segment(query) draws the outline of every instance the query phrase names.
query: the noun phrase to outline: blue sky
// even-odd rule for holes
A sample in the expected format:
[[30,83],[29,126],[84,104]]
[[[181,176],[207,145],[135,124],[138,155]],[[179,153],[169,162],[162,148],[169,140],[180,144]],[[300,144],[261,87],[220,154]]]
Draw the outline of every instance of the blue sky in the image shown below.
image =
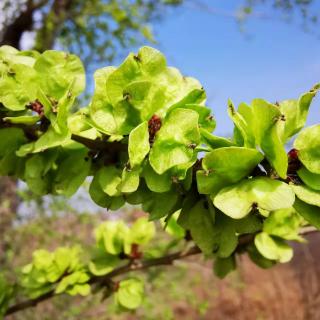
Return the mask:
[[[226,104],[229,97],[237,104],[242,101],[249,102],[254,98],[263,98],[273,102],[291,98],[296,98],[302,93],[310,89],[315,83],[320,82],[320,39],[314,35],[303,32],[298,22],[289,24],[276,19],[266,19],[252,18],[246,24],[247,34],[241,33],[237,24],[234,19],[221,15],[216,15],[188,6],[173,11],[163,20],[154,26],[154,32],[158,41],[156,47],[166,54],[169,64],[179,68],[186,75],[195,77],[200,80],[207,92],[208,104],[212,109],[218,123],[216,134],[227,135],[232,131],[231,123],[226,112]],[[240,2],[232,0],[225,1],[203,0],[211,6],[232,13]],[[319,96],[314,103],[309,118],[309,124],[320,122],[320,101]],[[271,15],[275,13],[265,7],[262,14]]]
[[[206,89],[208,100],[207,104],[211,107],[217,120],[216,134],[223,135],[230,135],[232,131],[232,125],[227,115],[226,106],[229,97],[237,104],[243,101],[248,103],[254,98],[263,98],[272,102],[295,98],[320,81],[320,37],[313,34],[304,32],[297,17],[293,23],[285,23],[282,16],[266,6],[262,6],[256,11],[269,19],[251,18],[245,24],[246,33],[242,33],[235,19],[228,15],[234,13],[245,0],[184,0],[185,4],[177,9],[173,9],[165,12],[163,20],[152,25],[158,43],[154,46],[164,52],[167,57],[169,64],[178,68],[186,75],[196,77]],[[320,123],[320,100],[318,96],[313,103],[307,124]],[[25,33],[22,43],[23,48],[32,46],[34,36],[29,33]],[[192,5],[200,2],[219,13],[215,14]],[[314,0],[314,12],[320,13],[320,0]],[[93,85],[93,74],[88,73],[88,83]]]

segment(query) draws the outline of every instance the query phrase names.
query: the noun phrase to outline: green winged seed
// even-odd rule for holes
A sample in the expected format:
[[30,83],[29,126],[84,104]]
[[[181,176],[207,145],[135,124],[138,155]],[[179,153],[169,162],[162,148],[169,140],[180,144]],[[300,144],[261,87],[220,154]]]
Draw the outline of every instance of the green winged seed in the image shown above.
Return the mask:
[[122,207],[125,203],[123,196],[119,196],[113,197],[107,195],[103,190],[100,184],[98,174],[96,174],[93,179],[90,185],[89,189],[89,193],[91,198],[98,206],[106,208],[112,210],[117,210]]
[[312,189],[319,191],[320,191],[320,174],[316,174],[311,172],[307,169],[304,167],[300,169],[297,172],[300,178],[306,185]]
[[132,310],[137,309],[141,304],[143,300],[144,292],[144,286],[143,282],[139,279],[135,278],[130,278],[132,279],[128,279],[120,281],[119,288],[117,292],[115,294],[115,298],[118,303],[123,307],[127,309]]
[[3,78],[0,73],[0,102],[4,105],[6,109],[14,111],[18,111],[25,110],[28,104],[33,101],[37,98],[38,78],[36,71],[32,68],[26,65],[20,64],[15,64],[11,69],[10,73],[6,74]]
[[311,205],[320,207],[320,191],[317,191],[310,188],[306,186],[300,185],[291,185],[292,188],[297,197],[304,202],[305,202]]
[[260,145],[263,152],[273,168],[274,168],[281,178],[285,179],[286,177],[288,164],[286,151],[282,139],[282,132],[286,121],[282,121],[283,117],[279,108],[275,105],[269,103],[261,99],[256,99],[252,101],[254,125],[254,132],[257,145]]
[[319,140],[320,132],[320,125],[315,125],[310,127],[309,127],[300,132],[298,136],[294,142],[294,146],[298,151],[298,155],[299,159],[307,169],[311,172],[316,174],[320,174],[320,138]]
[[235,145],[236,144],[229,139],[222,137],[216,136],[212,134],[206,130],[202,128],[200,128],[201,140],[202,138],[203,143],[212,149],[215,149],[223,147],[230,147]]
[[299,234],[300,226],[303,220],[292,207],[287,209],[283,209],[277,210],[272,212],[264,222],[263,227],[263,231],[270,235],[278,237],[286,240],[290,240],[303,241],[303,238]]
[[204,171],[197,171],[197,184],[199,193],[208,194],[216,194],[220,189],[236,182],[249,175],[262,160],[263,156],[260,152],[255,149],[251,149],[242,147],[221,147],[206,154],[203,160],[202,164]]
[[174,109],[164,120],[162,127],[157,133],[155,141],[149,155],[149,160],[152,167],[158,174],[162,174],[166,171],[173,167],[191,162],[190,166],[196,161],[194,148],[200,143],[200,135],[198,125],[198,120],[199,118],[198,113],[192,110],[184,109]]
[[119,196],[120,194],[120,190],[119,192],[118,188],[121,183],[121,171],[118,169],[112,166],[107,166],[109,167],[104,167],[100,169],[97,173],[100,185],[103,191],[108,195],[112,197],[115,196]]
[[94,126],[100,131],[106,134],[113,134],[117,132],[117,124],[113,112],[113,107],[109,100],[108,100],[106,88],[106,82],[111,73],[116,69],[113,67],[105,67],[107,68],[98,69],[94,74],[95,85],[95,89],[93,97],[90,106],[89,110],[90,114],[90,118]]
[[248,122],[246,120],[240,113],[236,111],[233,103],[230,99],[228,102],[228,114],[234,123],[236,129],[243,143],[243,146],[248,147],[255,147],[255,142],[253,134]]
[[88,266],[90,271],[93,275],[100,276],[104,275],[110,272],[119,264],[120,260],[117,256],[105,254],[99,257],[94,259],[90,261]]
[[34,68],[41,76],[39,78],[40,85],[45,94],[56,99],[60,99],[65,93],[71,82],[74,82],[73,92],[72,93],[77,96],[85,89],[85,71],[81,60],[75,55],[53,50],[48,50],[39,56],[35,63]]
[[316,85],[313,90],[308,91],[308,92],[301,95],[298,100],[287,100],[280,103],[280,108],[281,112],[285,115],[284,141],[287,141],[291,137],[300,131],[305,125],[310,106],[318,90]]
[[254,241],[255,245],[258,250],[265,258],[278,261],[281,263],[285,263],[291,260],[293,256],[293,249],[282,240],[280,239],[274,238],[266,233],[262,232],[257,235],[256,236]]
[[150,242],[150,241],[155,235],[155,226],[153,222],[148,221],[148,219],[143,217],[136,220],[130,229],[130,242],[136,244],[140,245],[144,245]]
[[138,189],[140,180],[139,173],[140,175],[140,170],[138,169],[132,169],[128,170],[127,168],[124,168],[122,172],[121,182],[117,187],[118,190],[123,193],[130,193],[134,192]]
[[148,127],[148,123],[149,122],[145,121],[131,131],[129,137],[128,149],[129,155],[129,159],[131,167],[133,168],[140,165],[146,156],[149,152],[150,148],[149,137]]
[[297,198],[296,199],[294,205],[294,209],[307,221],[318,229],[320,229],[320,208],[316,206],[313,206],[304,202]]
[[193,239],[195,242],[203,252],[209,254],[213,252],[215,242],[214,233],[214,222],[209,210],[207,209],[206,205],[206,201],[199,201],[193,206],[187,214],[187,227],[190,231]]
[[295,199],[295,195],[290,186],[285,183],[264,177],[260,177],[242,181],[234,185],[222,189],[213,199],[214,205],[224,213],[234,219],[241,219],[250,213],[253,208],[260,208],[264,210],[272,211],[280,209],[290,208],[293,204]]
[[164,173],[160,175],[156,173],[150,165],[148,161],[144,166],[142,174],[149,189],[154,192],[160,192],[158,193],[166,192],[170,191],[170,190],[172,186],[172,179],[170,171]]
[[232,256],[225,258],[221,258],[217,257],[214,262],[214,271],[215,275],[221,279],[227,276],[228,274],[236,269],[236,264],[235,257],[233,256]]
[[91,162],[90,159],[86,159],[87,149],[84,149],[73,153],[68,156],[63,160],[58,168],[57,172],[54,179],[54,189],[57,194],[63,194],[67,196],[67,197],[71,197],[80,187],[82,185],[89,174],[91,166]]

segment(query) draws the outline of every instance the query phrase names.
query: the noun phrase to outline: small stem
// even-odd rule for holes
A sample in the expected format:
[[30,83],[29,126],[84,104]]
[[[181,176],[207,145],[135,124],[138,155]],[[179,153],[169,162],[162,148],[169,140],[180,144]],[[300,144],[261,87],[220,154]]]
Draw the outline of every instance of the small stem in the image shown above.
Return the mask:
[[[181,251],[174,253],[158,258],[150,259],[142,261],[137,261],[133,265],[131,262],[112,271],[106,275],[102,276],[94,276],[89,280],[88,284],[101,284],[101,285],[112,282],[113,278],[127,273],[132,272],[144,270],[154,267],[159,266],[172,265],[174,261],[186,258],[190,256],[196,255],[202,253],[198,246],[194,246],[189,249],[185,251]],[[11,306],[7,310],[5,315],[9,315],[28,308],[36,306],[36,305],[53,297],[56,296],[54,290],[53,290],[37,298],[24,301]],[[240,236],[237,248],[235,251],[236,252],[245,246],[251,243],[254,239],[255,234],[246,234]],[[311,226],[308,226],[301,229],[299,235],[307,235],[312,233],[319,232],[319,230]]]

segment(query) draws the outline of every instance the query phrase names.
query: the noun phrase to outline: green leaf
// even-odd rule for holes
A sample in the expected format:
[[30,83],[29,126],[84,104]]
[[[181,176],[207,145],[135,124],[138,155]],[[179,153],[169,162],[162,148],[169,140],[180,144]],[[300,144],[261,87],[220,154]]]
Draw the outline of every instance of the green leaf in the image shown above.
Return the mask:
[[295,185],[291,184],[291,187],[298,198],[304,202],[308,203],[308,204],[320,207],[320,191],[317,191],[309,188],[309,187],[301,185]]
[[243,142],[243,146],[246,147],[255,147],[255,138],[253,134],[252,129],[251,123],[252,113],[251,109],[248,109],[249,115],[251,117],[244,117],[241,113],[236,111],[234,106],[231,100],[229,100],[228,103],[228,113],[230,118],[231,118],[235,125],[236,131]]
[[0,274],[0,319],[2,319],[2,318],[6,312],[12,297],[13,293],[13,286],[10,285],[2,274]]
[[83,183],[89,174],[91,166],[91,162],[90,159],[86,158],[88,150],[86,149],[82,149],[71,153],[60,163],[54,179],[54,189],[57,194],[63,194],[70,197],[76,192]]
[[[90,292],[90,286],[87,285],[82,288],[82,286],[78,287],[77,285],[82,284],[86,284],[90,278],[88,274],[83,271],[78,271],[66,276],[60,281],[56,287],[55,292],[56,294],[60,294],[64,292],[73,295],[79,294],[84,295],[88,295]],[[71,290],[76,286],[77,286],[77,290]]]
[[106,166],[108,167],[103,167],[96,173],[98,176],[99,182],[102,189],[107,195],[112,196],[119,196],[120,194],[120,190],[119,192],[118,188],[121,182],[121,171],[118,169],[112,166]]
[[179,239],[183,239],[185,236],[185,230],[178,224],[177,220],[179,216],[180,212],[180,210],[179,210],[172,214],[168,220],[166,219],[161,219],[160,221],[162,226],[168,234],[169,234],[174,237]]
[[312,189],[319,191],[320,191],[320,174],[316,174],[311,172],[307,169],[304,167],[297,171],[298,175],[303,182],[309,187]]
[[90,262],[88,266],[90,271],[93,275],[100,276],[106,275],[110,272],[119,264],[120,260],[117,256],[111,255],[105,254],[107,253],[103,253],[98,256],[99,257],[95,257]]
[[265,154],[266,158],[281,178],[285,179],[287,175],[288,161],[287,154],[280,136],[283,125],[279,120],[268,130],[267,130],[261,142],[261,148]]
[[14,128],[5,128],[0,130],[0,174],[5,176],[6,175],[12,175],[20,177],[24,174],[24,159],[18,158],[15,153],[17,149],[27,141],[22,129]]
[[150,165],[148,161],[144,166],[142,174],[149,189],[154,192],[169,192],[172,186],[172,180],[171,173],[172,172],[168,171],[160,175],[156,173]]
[[232,256],[225,258],[221,258],[217,257],[215,260],[214,265],[214,271],[215,275],[221,279],[228,275],[231,272],[236,269],[236,264],[235,257],[233,256]]
[[143,179],[141,181],[137,190],[137,191],[134,192],[126,195],[126,201],[130,204],[134,205],[138,205],[148,201],[152,197],[152,193],[147,187]]
[[99,176],[100,175],[96,174],[93,179],[90,185],[89,192],[91,199],[99,206],[110,209],[111,210],[117,210],[122,207],[125,203],[124,198],[121,196],[111,197],[106,194],[103,190],[100,184],[99,180]]
[[130,229],[130,241],[135,244],[142,245],[149,243],[151,239],[155,236],[155,227],[154,223],[147,220],[147,219],[143,217],[138,219],[137,219]]
[[298,151],[298,158],[309,171],[316,174],[320,174],[320,142],[319,138],[320,132],[320,125],[315,125],[310,127],[309,127],[300,132],[298,136],[294,142],[294,146]]
[[254,244],[247,246],[247,250],[250,258],[255,264],[261,268],[266,269],[270,268],[276,264],[276,261],[265,258],[257,249]]
[[206,130],[202,128],[200,128],[201,140],[202,138],[203,143],[210,147],[211,149],[215,149],[223,147],[230,147],[235,145],[232,141],[228,139],[223,137],[219,137],[214,135],[210,133]]
[[295,199],[295,196],[289,185],[282,182],[263,177],[259,177],[242,181],[234,185],[225,188],[219,191],[219,192],[213,199],[214,205],[223,212],[234,219],[240,219],[246,216],[254,208],[260,208],[264,210],[272,211],[280,209],[290,208],[293,204]]
[[200,143],[200,136],[198,126],[198,115],[194,110],[182,109],[179,108],[172,111],[165,120],[161,128],[158,132],[149,156],[150,163],[154,170],[159,174],[161,174],[173,167],[183,164],[190,164],[189,167],[196,161],[194,148]]
[[9,68],[10,70],[4,72],[8,72],[4,77],[1,73],[0,80],[0,102],[8,109],[14,111],[26,110],[26,105],[33,101],[37,98],[37,94],[38,76],[34,69],[26,65],[20,64],[15,64]]
[[67,289],[66,292],[68,294],[72,296],[79,295],[84,296],[88,296],[91,292],[91,288],[89,284],[77,284],[73,286],[72,287]]
[[266,158],[282,179],[286,178],[288,164],[286,151],[281,138],[285,121],[282,121],[282,115],[280,109],[275,105],[269,103],[261,99],[255,99],[252,103],[253,112],[256,143],[262,147],[260,148],[264,151]]
[[209,254],[213,252],[215,242],[214,233],[214,221],[212,216],[207,206],[207,202],[205,200],[201,200],[196,203],[191,209],[183,214],[186,215],[185,220],[183,227],[191,232],[192,238],[199,247],[205,254]]
[[250,174],[253,170],[263,159],[263,156],[258,150],[239,147],[224,147],[213,150],[203,158],[202,165],[204,171],[197,171],[197,179],[198,189],[200,193],[212,194],[216,194],[221,188],[239,181]]
[[296,198],[294,205],[294,209],[307,221],[318,229],[320,229],[320,208],[315,206],[310,205]]
[[118,190],[123,193],[130,193],[134,192],[138,189],[140,180],[139,173],[140,175],[140,169],[133,169],[135,170],[124,168],[122,172],[121,181],[121,182],[117,187]]
[[233,220],[234,225],[236,233],[241,234],[243,234],[256,233],[256,232],[261,230],[262,229],[262,225],[261,218],[258,216],[254,214],[247,216],[244,218],[237,220]]
[[285,123],[284,138],[285,141],[300,131],[305,125],[307,117],[311,103],[317,92],[317,86],[314,86],[315,89],[301,95],[298,100],[287,100],[280,103],[280,111],[284,114],[286,119]]
[[100,131],[106,134],[113,134],[117,132],[117,124],[113,114],[113,107],[109,100],[108,100],[106,88],[106,83],[108,78],[115,69],[114,67],[105,67],[107,68],[98,69],[94,74],[95,85],[95,89],[92,101],[89,110],[91,119],[94,125]]
[[43,195],[49,193],[51,186],[51,180],[49,176],[45,174],[46,162],[47,160],[45,155],[41,154],[36,154],[29,158],[26,162],[25,170],[25,174],[24,178],[29,187],[31,191],[38,195]]
[[143,300],[144,290],[144,285],[142,281],[136,278],[130,278],[132,279],[128,279],[120,281],[118,290],[115,294],[115,298],[118,303],[123,307],[127,309],[133,310],[138,308],[141,304]]
[[256,236],[254,241],[255,245],[258,250],[265,258],[278,261],[281,263],[285,263],[291,260],[293,255],[293,249],[282,240],[274,238],[270,236],[266,233],[262,232],[257,235]]
[[299,231],[302,220],[300,216],[296,212],[292,207],[287,209],[283,209],[271,212],[269,216],[264,222],[263,227],[263,231],[270,235],[285,239],[286,240],[290,240],[303,241],[303,238],[299,236]]
[[42,152],[48,149],[60,146],[65,144],[70,141],[71,134],[69,133],[65,133],[59,134],[51,127],[42,135],[41,135],[39,139],[34,142],[29,143],[22,146],[18,149],[16,153],[19,157],[23,157],[31,153],[37,153]]
[[103,244],[105,251],[109,254],[113,255],[117,255],[123,252],[125,247],[126,242],[129,236],[129,228],[125,225],[123,221],[106,221],[98,226],[95,230],[95,235],[97,243],[101,242]]
[[[200,130],[202,130],[206,132],[206,133],[210,135],[210,132],[214,130],[216,126],[216,122],[211,114],[211,109],[204,106],[200,104],[194,104],[188,103],[187,99],[190,99],[190,96],[187,96],[186,98],[175,104],[168,110],[168,113],[177,108],[181,108],[186,109],[193,110],[197,112],[199,116],[199,124]],[[200,101],[200,102],[204,100],[205,96],[205,95],[203,90],[194,90],[194,95],[199,95]],[[192,100],[196,100],[197,98],[192,96]]]
[[145,212],[150,213],[150,220],[155,220],[175,212],[178,209],[177,206],[179,199],[179,195],[177,192],[173,191],[168,191],[170,192],[156,193],[151,193],[149,197],[150,198],[145,199],[142,204],[142,208]]
[[72,94],[76,96],[80,94],[85,89],[85,73],[83,65],[79,58],[75,55],[53,50],[48,50],[39,56],[35,63],[34,68],[41,76],[39,78],[40,85],[45,94],[58,100],[65,94],[69,87],[70,83],[74,83]]
[[140,165],[146,156],[149,152],[150,148],[149,140],[148,123],[146,120],[130,132],[129,139],[128,148],[130,164],[132,168],[133,168]]
[[40,117],[38,116],[18,116],[16,117],[6,117],[2,119],[5,121],[14,124],[20,124],[33,125],[37,123],[40,119]]

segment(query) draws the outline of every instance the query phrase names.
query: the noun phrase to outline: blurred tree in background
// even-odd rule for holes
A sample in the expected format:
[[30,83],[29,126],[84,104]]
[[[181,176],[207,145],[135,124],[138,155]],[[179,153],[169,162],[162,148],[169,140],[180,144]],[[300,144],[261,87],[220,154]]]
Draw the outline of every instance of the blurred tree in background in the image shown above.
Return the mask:
[[172,0],[163,0],[159,1],[151,0],[94,0],[90,1],[76,0],[5,0],[2,4],[3,19],[0,34],[0,44],[7,44],[20,49],[22,36],[26,32],[32,32],[35,39],[34,49],[41,52],[59,46],[81,56],[82,60],[90,64],[114,60],[115,56],[121,49],[131,47],[140,43],[145,39],[150,42],[154,41],[150,25],[152,21],[160,19],[164,15],[168,7],[177,5],[182,1]]
[[[318,13],[311,9],[317,1],[309,0],[241,0],[235,11],[226,13],[206,4],[206,2],[195,0],[80,0],[0,0],[0,45],[8,44],[20,49],[22,37],[28,34],[34,41],[33,48],[40,51],[55,48],[62,48],[79,55],[89,69],[98,64],[105,64],[112,61],[126,49],[131,48],[145,41],[154,42],[155,38],[152,32],[151,24],[164,18],[169,9],[188,2],[197,8],[218,15],[227,15],[242,23],[251,18],[270,18],[262,10],[266,7],[273,8],[276,18],[289,20],[298,16],[307,30],[317,30],[318,21]],[[14,222],[19,202],[16,187],[16,182],[8,178],[0,178],[0,265],[8,269],[15,265],[21,265],[29,260],[33,249],[40,247],[52,248],[58,245],[79,243],[85,246],[92,231],[92,227],[97,224],[97,220],[107,218],[102,214],[95,217],[88,214],[81,215],[65,206],[65,199],[56,200],[63,202],[59,210],[48,210],[52,212],[60,211],[52,217],[37,217],[36,211],[32,222],[8,232]],[[99,318],[94,310],[101,301],[85,301],[82,305],[70,308],[70,302],[59,298],[54,301],[55,307],[46,305],[42,311],[47,312],[46,319],[53,319],[63,315],[67,319],[78,319],[84,310],[92,310],[92,314],[85,314],[85,319],[105,319],[104,313]],[[165,307],[161,303],[155,307],[155,302],[160,302],[157,297],[150,297],[147,312],[150,318],[171,319],[173,315],[157,314],[158,310]],[[178,301],[183,295],[190,294],[189,300],[198,302],[188,289],[194,286],[193,278],[189,278],[176,292],[177,296],[166,297]],[[179,281],[169,279],[164,269],[158,272],[165,274],[165,279],[157,285],[162,288],[162,298],[169,292],[175,292],[171,287]],[[207,300],[217,293],[210,289],[214,285],[207,280],[207,287],[200,286],[202,291],[198,295],[204,295]],[[43,314],[35,315],[31,309],[28,314],[21,314],[18,319],[44,319]],[[207,308],[199,299],[198,309],[194,317],[199,317]],[[180,270],[171,274],[171,278],[184,276]],[[234,286],[242,286],[236,275]],[[36,244],[26,248],[26,244],[32,241]],[[168,313],[172,312],[167,303]],[[153,273],[146,276],[157,277]],[[86,229],[77,232],[81,228]],[[193,308],[190,302],[189,308]]]
[[[0,0],[0,45],[10,45],[18,49],[21,48],[22,37],[28,34],[31,41],[30,49],[34,49],[40,52],[57,47],[61,47],[78,55],[86,65],[87,69],[101,63],[105,65],[110,62],[124,49],[137,45],[145,40],[149,42],[154,41],[150,23],[161,18],[169,7],[180,5],[180,0],[135,0],[131,1],[123,0]],[[4,253],[10,245],[10,240],[5,234],[12,224],[15,218],[19,203],[16,190],[16,182],[9,178],[0,178],[0,215],[1,219],[0,230],[0,262],[4,260]]]

